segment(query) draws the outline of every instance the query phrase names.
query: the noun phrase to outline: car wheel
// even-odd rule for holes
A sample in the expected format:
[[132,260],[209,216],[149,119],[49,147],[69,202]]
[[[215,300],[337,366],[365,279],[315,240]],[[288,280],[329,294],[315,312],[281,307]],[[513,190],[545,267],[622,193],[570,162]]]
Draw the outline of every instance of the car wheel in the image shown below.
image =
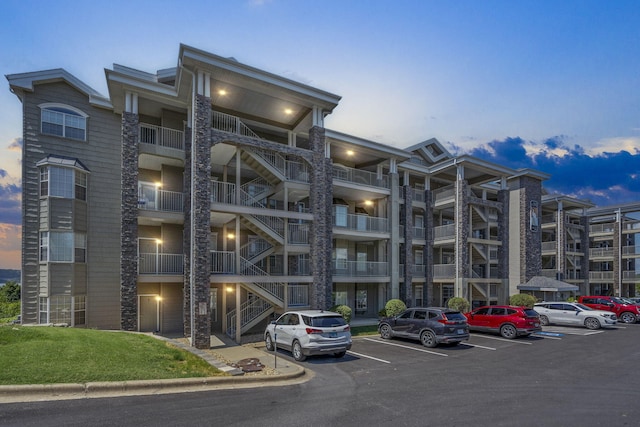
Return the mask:
[[547,316],[541,315],[540,316],[540,322],[541,326],[548,326],[549,324],[549,320]]
[[265,345],[267,350],[269,351],[273,351],[275,347],[271,337],[269,333],[267,333],[265,337]]
[[296,341],[293,342],[292,351],[293,358],[297,361],[300,362],[305,361],[306,357],[303,352],[302,349],[300,342],[296,340]]
[[381,338],[386,339],[391,339],[392,337],[392,330],[390,326],[391,325],[385,324],[380,327],[380,332]]
[[437,343],[436,337],[434,333],[430,331],[424,331],[420,336],[420,340],[422,344],[426,347],[431,348],[436,347]]
[[585,318],[584,324],[588,329],[592,329],[593,330],[598,329],[602,326],[601,325],[598,319],[594,318],[587,318],[586,320]]
[[514,339],[517,335],[517,331],[515,327],[510,324],[506,324],[501,326],[500,331],[500,335],[505,338],[508,339]]
[[625,312],[620,316],[620,320],[624,323],[635,323],[636,321],[636,317],[633,313],[627,312]]
[[339,351],[341,352],[334,353],[334,357],[337,358],[341,358],[345,356],[346,352],[347,351]]

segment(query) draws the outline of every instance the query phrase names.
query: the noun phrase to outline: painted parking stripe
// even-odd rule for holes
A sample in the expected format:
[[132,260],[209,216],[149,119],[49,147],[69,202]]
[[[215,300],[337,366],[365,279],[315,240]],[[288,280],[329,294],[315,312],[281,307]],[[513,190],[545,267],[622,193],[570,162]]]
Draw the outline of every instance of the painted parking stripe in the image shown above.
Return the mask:
[[448,357],[448,354],[440,353],[432,351],[417,348],[389,342],[378,340],[373,339],[365,338],[365,340],[373,342],[380,344],[382,344],[399,347],[415,351],[423,352],[425,353],[446,357]]
[[480,345],[470,343],[466,342],[461,342],[460,345],[462,345],[474,347],[490,350],[496,350],[496,348],[488,347]]
[[507,342],[518,344],[528,345],[532,345],[532,343],[530,342],[521,341],[513,339],[508,339],[484,335],[479,335],[473,334],[474,337],[480,337],[490,339]]
[[561,336],[564,334],[547,333],[549,334],[539,333],[534,333],[535,336],[546,339],[557,340],[562,340]]
[[390,364],[392,362],[374,357],[351,351],[348,351],[349,354],[355,355],[359,357],[366,358],[384,363]]

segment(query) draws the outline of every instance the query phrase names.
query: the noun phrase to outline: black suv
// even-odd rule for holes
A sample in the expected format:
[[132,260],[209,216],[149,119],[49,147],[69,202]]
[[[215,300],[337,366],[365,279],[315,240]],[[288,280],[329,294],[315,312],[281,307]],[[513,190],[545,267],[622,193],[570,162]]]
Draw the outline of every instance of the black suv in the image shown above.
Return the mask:
[[406,310],[394,317],[386,317],[379,321],[378,330],[383,339],[390,339],[394,337],[400,337],[418,340],[426,347],[434,347],[440,343],[447,343],[455,345],[469,339],[469,330],[466,317],[458,311],[452,309],[440,307],[415,307]]

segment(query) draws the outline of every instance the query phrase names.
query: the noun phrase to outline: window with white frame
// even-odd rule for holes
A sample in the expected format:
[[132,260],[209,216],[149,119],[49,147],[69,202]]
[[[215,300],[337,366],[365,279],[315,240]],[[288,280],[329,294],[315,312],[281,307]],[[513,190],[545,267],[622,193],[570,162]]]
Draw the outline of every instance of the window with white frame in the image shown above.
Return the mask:
[[81,171],[71,168],[67,168],[48,165],[40,167],[40,194],[43,198],[45,196],[66,198],[82,200],[86,200],[87,190],[87,174]]
[[86,296],[82,295],[82,296],[73,296],[74,308],[74,326],[79,325],[84,325],[86,321]]
[[58,136],[82,141],[86,141],[86,124],[88,115],[79,110],[72,107],[60,104],[40,104],[41,112],[41,132],[45,134]]
[[75,262],[82,263],[86,262],[86,233],[80,233],[57,231],[44,231],[40,233],[40,262]]
[[348,305],[348,292],[346,291],[335,291],[333,294],[334,305]]
[[56,295],[48,297],[39,297],[39,316],[38,323],[43,324],[51,323],[58,324],[67,324],[72,326],[79,325],[84,325],[86,322],[86,296],[82,295],[78,296],[60,295]]

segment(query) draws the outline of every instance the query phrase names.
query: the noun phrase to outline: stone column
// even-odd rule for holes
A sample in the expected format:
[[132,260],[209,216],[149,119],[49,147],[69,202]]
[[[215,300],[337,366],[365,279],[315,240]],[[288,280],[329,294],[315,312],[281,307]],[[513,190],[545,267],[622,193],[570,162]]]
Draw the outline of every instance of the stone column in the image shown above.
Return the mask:
[[186,126],[184,136],[185,161],[184,165],[183,184],[184,203],[183,208],[184,215],[183,238],[183,268],[184,272],[183,279],[183,329],[185,337],[189,337],[191,333],[191,260],[190,256],[191,252],[191,166],[192,147],[191,145],[192,133],[192,128]]
[[[413,194],[412,188],[408,185],[403,186],[404,200],[404,204],[401,208],[401,214],[405,225],[403,231],[404,243],[404,251],[403,255],[404,261],[404,270],[402,273],[404,281],[400,289],[400,299],[409,307],[414,306],[412,287],[413,269],[415,263],[413,255],[413,249],[414,227],[412,210]],[[390,221],[391,227],[395,227],[394,223]]]
[[590,224],[589,217],[585,215],[580,217],[580,225],[583,227],[584,231],[581,235],[581,247],[584,253],[583,261],[581,267],[580,271],[582,282],[579,286],[580,288],[580,295],[591,295],[589,283],[589,279],[590,251],[589,249],[590,245],[589,237],[590,231]]
[[210,348],[211,323],[209,310],[210,288],[210,270],[209,266],[210,252],[210,214],[211,146],[210,139],[211,135],[210,112],[211,101],[209,97],[197,94],[195,99],[194,120],[194,142],[191,148],[192,153],[191,166],[192,173],[191,180],[191,213],[190,230],[192,243],[190,267],[191,305],[193,316],[191,320],[191,345],[201,349]]
[[121,278],[120,291],[121,329],[127,331],[137,331],[138,327],[137,320],[138,315],[137,290],[138,261],[137,256],[138,234],[138,148],[139,118],[138,114],[123,112],[122,116],[121,155],[121,247],[120,274]]
[[456,233],[457,237],[456,242],[456,265],[455,296],[462,297],[469,300],[470,296],[467,293],[467,282],[471,275],[470,270],[469,247],[468,243],[470,214],[469,216],[469,192],[468,183],[463,179],[457,179],[456,206]]
[[325,129],[314,125],[309,132],[309,141],[312,154],[310,193],[310,206],[313,217],[310,240],[310,250],[312,255],[310,259],[311,269],[314,279],[309,296],[311,309],[327,309],[331,307],[332,277],[331,259],[332,247],[332,219],[333,189],[332,160],[325,157]]
[[521,271],[521,283],[525,283],[533,277],[540,274],[542,268],[541,239],[540,223],[539,218],[537,227],[531,225],[531,201],[537,203],[539,217],[540,213],[542,189],[541,180],[530,176],[521,176],[520,208],[521,226],[520,230],[522,235],[520,253],[522,270]]
[[498,201],[500,204],[500,209],[498,212],[498,239],[502,244],[498,248],[498,273],[505,291],[500,293],[507,296],[510,292],[508,288],[509,266],[509,197],[510,193],[509,190],[499,190],[497,195]]
[[390,299],[400,299],[406,302],[404,298],[406,296],[401,288],[399,281],[399,276],[398,261],[400,258],[399,242],[400,234],[398,224],[400,224],[400,206],[399,202],[400,196],[399,177],[397,172],[389,171],[389,179],[390,191],[388,221],[390,229],[389,254],[391,271],[390,272]]

